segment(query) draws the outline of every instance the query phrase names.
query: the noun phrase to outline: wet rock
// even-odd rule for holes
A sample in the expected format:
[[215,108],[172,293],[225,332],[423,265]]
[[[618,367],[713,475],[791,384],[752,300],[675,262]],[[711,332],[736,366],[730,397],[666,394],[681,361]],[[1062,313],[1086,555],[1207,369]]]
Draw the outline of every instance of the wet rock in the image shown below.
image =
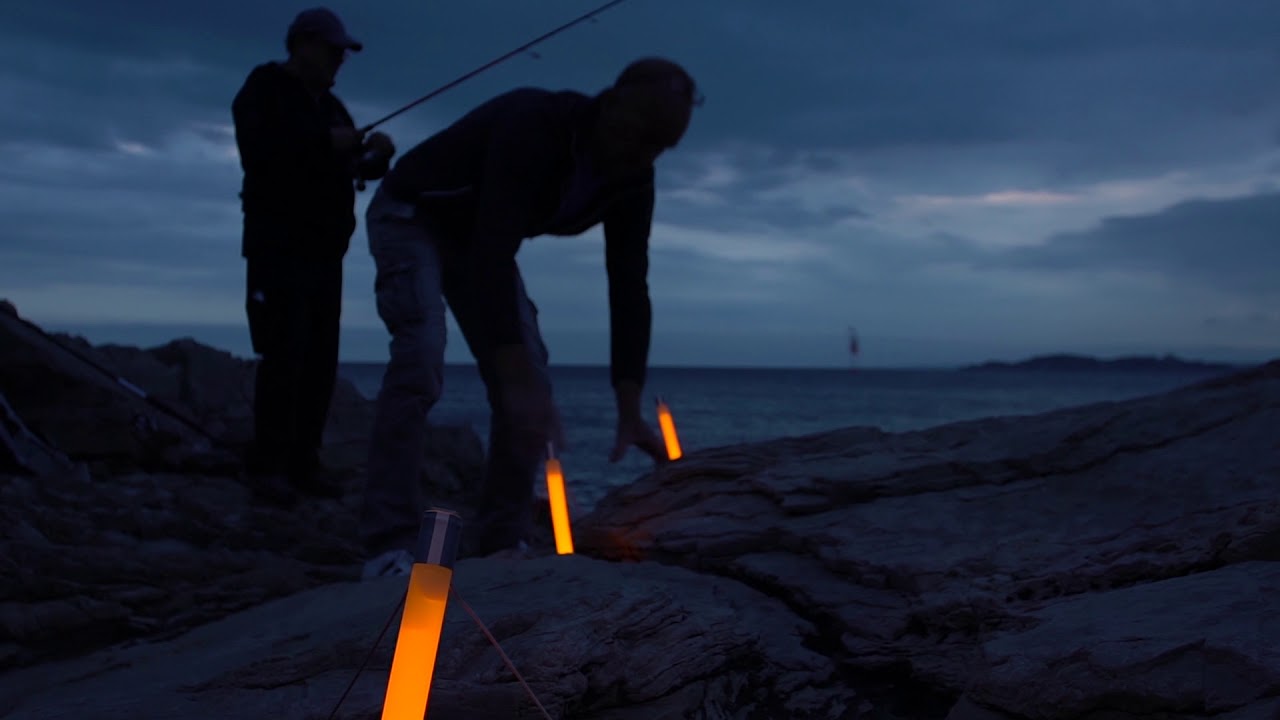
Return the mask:
[[[803,638],[813,630],[780,603],[736,583],[659,565],[620,565],[578,557],[549,557],[524,561],[470,560],[459,563],[454,574],[458,594],[483,620],[551,716],[630,720],[689,717],[785,717],[797,720],[855,717],[860,700],[840,686],[826,658],[804,647]],[[406,588],[403,579],[336,585],[276,601],[199,629],[168,642],[106,652],[13,675],[0,697],[0,706],[12,705],[11,720],[92,715],[98,720],[133,720],[178,716],[191,719],[328,718]],[[477,720],[538,716],[532,700],[456,598],[451,599],[428,711],[432,720]],[[347,720],[379,718],[398,625],[395,621],[336,716]]]
[[[1152,644],[1188,638],[1208,631],[1192,577],[1241,563],[1280,564],[1280,362],[1159,396],[1076,408],[1033,417],[988,419],[899,434],[856,429],[699,452],[606,497],[579,525],[580,550],[603,558],[657,560],[745,583],[783,601],[832,640],[827,651],[851,677],[882,678],[909,694],[937,693],[938,703],[915,710],[922,717],[939,717],[975,683],[975,671],[992,647],[1017,647],[1024,635],[1044,644],[1037,656],[1056,669],[1118,640],[1103,632],[1034,633],[1059,603],[1088,601],[1097,617],[1132,617],[1139,599],[1169,619],[1150,631]],[[1224,709],[1218,687],[1260,680],[1229,662],[1190,695],[1177,688],[1177,668],[1163,679],[1184,717],[1197,717],[1195,706]],[[1048,709],[1061,700],[1040,699],[993,680],[981,702],[1012,717],[1066,717]],[[1073,690],[1084,698],[1070,707],[1106,706],[1106,699],[1130,683],[1128,674],[1095,673]],[[1197,580],[1217,584],[1225,594],[1256,597],[1256,584],[1247,573]],[[1235,607],[1241,627],[1271,623],[1261,604]],[[1186,577],[1186,584],[1159,585],[1164,591],[1138,592],[1142,586]]]
[[1141,584],[1108,593],[1085,593],[1058,601],[1030,614],[1035,626],[1025,632],[1004,634],[981,646],[982,661],[965,691],[964,703],[950,714],[947,720],[1011,720],[1029,717],[1064,720],[1108,713],[1115,717],[1280,717],[1280,623],[1273,619],[1280,595],[1280,562],[1246,562],[1187,576]]

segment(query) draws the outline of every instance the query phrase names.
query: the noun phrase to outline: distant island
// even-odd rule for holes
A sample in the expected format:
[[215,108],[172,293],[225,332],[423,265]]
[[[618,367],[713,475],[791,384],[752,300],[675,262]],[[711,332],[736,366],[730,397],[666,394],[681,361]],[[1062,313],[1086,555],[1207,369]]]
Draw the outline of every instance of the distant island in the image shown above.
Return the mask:
[[1241,369],[1242,365],[1185,360],[1172,355],[1157,356],[1127,356],[1110,359],[1105,359],[1089,356],[1066,354],[1041,355],[1014,363],[994,361],[961,367],[961,371],[1067,371],[1071,372],[1092,371],[1128,371],[1143,372],[1162,371],[1223,372]]

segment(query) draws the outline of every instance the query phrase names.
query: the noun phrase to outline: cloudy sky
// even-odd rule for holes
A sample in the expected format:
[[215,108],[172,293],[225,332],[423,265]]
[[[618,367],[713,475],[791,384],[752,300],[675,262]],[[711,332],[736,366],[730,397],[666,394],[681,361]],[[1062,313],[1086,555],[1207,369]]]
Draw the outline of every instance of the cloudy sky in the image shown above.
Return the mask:
[[[849,326],[859,331],[866,366],[940,365],[1059,351],[1105,354],[1170,352],[1210,359],[1254,361],[1280,356],[1280,5],[1271,0],[1062,0],[889,0],[721,1],[631,0],[537,48],[390,122],[385,128],[404,150],[493,94],[523,84],[598,91],[633,57],[661,53],[687,64],[707,98],[682,146],[662,160],[651,269],[655,309],[654,364],[841,366]],[[31,320],[103,341],[151,344],[186,335],[247,355],[238,192],[241,177],[230,124],[229,102],[253,65],[283,56],[283,28],[306,3],[288,1],[6,0],[0,11],[0,292]],[[360,122],[368,122],[599,3],[579,0],[355,3],[331,2],[367,49],[345,65],[336,90]],[[600,233],[535,240],[520,257],[555,361],[598,364],[607,358],[607,313]],[[360,224],[346,266],[343,355],[347,360],[383,360],[387,338],[373,309],[373,267]],[[449,358],[467,362],[466,349],[454,333]]]

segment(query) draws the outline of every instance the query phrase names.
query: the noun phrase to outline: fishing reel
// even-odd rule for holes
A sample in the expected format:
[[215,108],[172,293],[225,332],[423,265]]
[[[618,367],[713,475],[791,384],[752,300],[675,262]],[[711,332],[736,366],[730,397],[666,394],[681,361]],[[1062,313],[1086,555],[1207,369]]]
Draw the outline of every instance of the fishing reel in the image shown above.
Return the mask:
[[[602,5],[581,15],[495,59],[490,61],[413,101],[361,129],[362,136],[383,123],[493,67],[513,57],[526,53],[534,59],[540,59],[539,54],[532,50],[534,46],[580,23],[588,21],[598,23],[597,16],[603,12],[626,1],[624,0],[610,0]],[[356,190],[362,192],[367,185],[357,172],[353,172]],[[356,164],[353,170],[368,157],[370,153],[365,153]],[[694,98],[694,105],[702,105],[701,95]]]
[[376,159],[376,154],[371,151],[366,151],[357,159],[354,165],[353,172],[355,184],[355,188],[357,192],[363,192],[366,188],[366,180],[360,175],[359,170],[362,165],[372,162]]

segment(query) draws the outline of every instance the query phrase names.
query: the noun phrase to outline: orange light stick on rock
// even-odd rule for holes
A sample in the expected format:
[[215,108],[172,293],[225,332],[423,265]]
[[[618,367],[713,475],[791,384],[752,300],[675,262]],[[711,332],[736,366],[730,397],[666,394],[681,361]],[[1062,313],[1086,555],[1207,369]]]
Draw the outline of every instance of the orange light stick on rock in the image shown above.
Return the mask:
[[461,520],[457,514],[447,510],[433,508],[425,512],[415,551],[415,559],[409,579],[405,604],[397,639],[381,717],[385,720],[422,720],[425,714],[438,652],[461,528]]
[[546,477],[548,497],[557,553],[560,555],[573,554],[574,550],[568,508],[566,487],[562,467],[554,452],[554,448],[548,443],[548,458],[546,462]]
[[676,460],[683,456],[671,411],[660,396],[657,400],[657,410],[659,423],[666,447],[669,460]]

